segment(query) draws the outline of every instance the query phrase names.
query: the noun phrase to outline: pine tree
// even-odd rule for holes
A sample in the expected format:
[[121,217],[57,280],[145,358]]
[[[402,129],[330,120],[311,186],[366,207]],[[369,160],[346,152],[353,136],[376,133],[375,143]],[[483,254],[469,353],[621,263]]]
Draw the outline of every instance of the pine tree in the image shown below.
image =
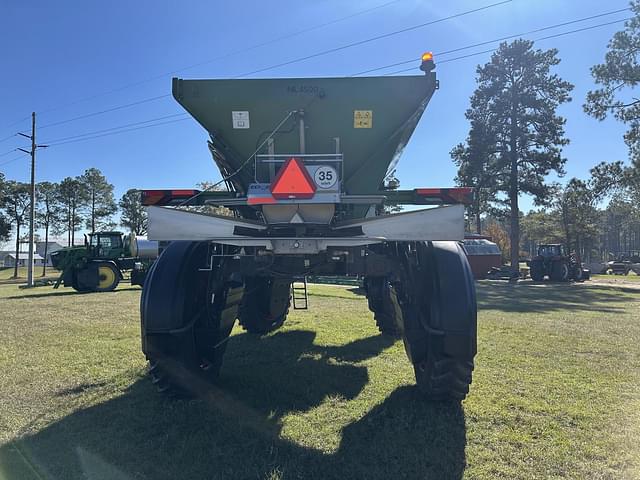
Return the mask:
[[634,16],[625,22],[624,30],[617,32],[609,42],[604,63],[593,66],[591,72],[594,79],[599,88],[589,92],[583,109],[590,115],[600,120],[604,119],[611,115],[629,126],[628,130],[623,137],[629,148],[630,156],[637,168],[635,173],[640,179],[640,101],[632,91],[640,85],[640,0],[634,0],[630,3]]
[[10,232],[10,224],[7,218],[4,216],[2,211],[3,209],[5,197],[5,192],[7,187],[4,176],[1,172],[0,174],[0,241],[8,240]]
[[496,191],[504,193],[510,219],[510,256],[512,268],[518,269],[520,228],[519,223],[519,196],[524,193],[532,195],[537,204],[544,205],[551,201],[552,187],[545,182],[545,178],[552,170],[562,176],[565,160],[561,155],[561,148],[569,142],[564,136],[564,119],[555,113],[558,106],[571,100],[569,94],[574,86],[551,73],[551,68],[560,62],[555,49],[545,51],[533,49],[533,41],[517,40],[509,44],[502,43],[489,62],[477,69],[477,88],[471,99],[471,106],[467,114],[468,118],[484,117],[486,137],[490,143],[486,145],[487,151],[495,154],[495,164],[490,168],[496,183]]
[[130,189],[122,196],[119,202],[119,206],[121,211],[121,225],[128,228],[129,230],[137,235],[144,235],[147,231],[147,214],[145,209],[141,203],[141,194],[139,190],[134,189]]
[[27,217],[30,204],[30,188],[28,184],[14,181],[8,181],[4,189],[3,202],[2,202],[4,210],[11,224],[15,225],[15,238],[16,236],[15,252],[14,278],[18,278],[18,268],[20,248],[20,234],[21,228],[27,221]]
[[63,219],[67,233],[68,246],[74,245],[75,237],[75,233],[82,221],[81,214],[87,203],[88,197],[84,183],[77,178],[67,177],[60,182],[60,201],[63,208]]
[[470,224],[475,221],[476,233],[482,234],[482,214],[488,212],[491,202],[496,200],[496,192],[497,184],[495,180],[494,170],[496,162],[495,139],[491,138],[492,132],[488,124],[488,110],[480,108],[474,109],[469,109],[466,114],[467,118],[471,123],[470,131],[465,143],[458,144],[450,153],[452,158],[458,169],[455,181],[459,186],[474,187],[474,200],[467,208],[467,214]]
[[88,168],[80,178],[87,195],[88,216],[86,222],[86,227],[93,233],[97,230],[113,227],[115,225],[110,219],[116,213],[117,209],[113,194],[114,186],[108,182],[105,176],[97,168]]
[[45,243],[42,276],[46,276],[47,257],[48,253],[49,233],[56,233],[60,231],[60,221],[62,217],[62,207],[60,203],[60,190],[58,184],[49,182],[41,182],[36,185],[37,191],[37,204],[36,219],[39,227],[44,228],[45,234],[44,239]]

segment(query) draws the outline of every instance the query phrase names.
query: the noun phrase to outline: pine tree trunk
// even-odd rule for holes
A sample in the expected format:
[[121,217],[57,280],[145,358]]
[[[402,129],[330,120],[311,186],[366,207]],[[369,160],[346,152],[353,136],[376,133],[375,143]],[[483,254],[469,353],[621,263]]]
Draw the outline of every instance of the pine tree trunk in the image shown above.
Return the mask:
[[14,267],[14,273],[13,278],[18,278],[19,253],[20,241],[20,221],[16,221],[16,251]]
[[519,239],[520,235],[519,228],[519,210],[517,189],[512,188],[510,192],[510,205],[511,213],[510,224],[511,228],[510,235],[510,252],[511,268],[514,273],[519,273]]
[[42,277],[46,276],[47,257],[48,249],[48,237],[49,225],[49,221],[46,221],[45,226],[45,240],[44,257],[43,266]]
[[95,192],[92,192],[92,197],[91,216],[91,233],[95,233]]
[[71,245],[72,247],[75,243],[75,225],[76,227],[75,218],[76,211],[75,207],[72,207],[71,224]]
[[68,239],[68,246],[71,246],[71,207],[69,204],[68,211],[67,223]]
[[518,169],[516,145],[515,128],[512,128],[512,136],[510,148],[510,164],[511,162],[509,193],[510,215],[510,255],[511,269],[514,275],[519,273],[519,240],[520,236],[519,215],[518,192]]
[[517,102],[517,96],[514,88],[512,88],[511,95],[511,114],[510,137],[509,141],[510,151],[510,183],[509,187],[510,219],[510,251],[511,269],[514,275],[519,274],[519,240],[520,236],[519,225],[519,214],[518,195],[519,191],[518,184],[518,163],[517,140],[518,117],[516,108]]

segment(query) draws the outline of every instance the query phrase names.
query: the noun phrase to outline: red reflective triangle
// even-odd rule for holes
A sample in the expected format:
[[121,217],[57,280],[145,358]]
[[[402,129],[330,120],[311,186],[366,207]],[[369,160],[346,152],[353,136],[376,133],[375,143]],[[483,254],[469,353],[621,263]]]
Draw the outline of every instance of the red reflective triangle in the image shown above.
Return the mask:
[[305,199],[312,198],[315,193],[316,187],[306,168],[302,162],[295,158],[289,158],[285,163],[274,180],[271,185],[271,192],[273,197],[277,199]]

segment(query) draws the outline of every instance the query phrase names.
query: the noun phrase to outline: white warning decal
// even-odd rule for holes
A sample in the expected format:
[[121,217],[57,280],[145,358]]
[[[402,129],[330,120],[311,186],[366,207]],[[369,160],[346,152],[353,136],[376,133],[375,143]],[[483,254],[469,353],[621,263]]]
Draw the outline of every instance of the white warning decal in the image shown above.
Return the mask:
[[232,120],[234,129],[249,129],[250,125],[249,112],[247,111],[232,111]]

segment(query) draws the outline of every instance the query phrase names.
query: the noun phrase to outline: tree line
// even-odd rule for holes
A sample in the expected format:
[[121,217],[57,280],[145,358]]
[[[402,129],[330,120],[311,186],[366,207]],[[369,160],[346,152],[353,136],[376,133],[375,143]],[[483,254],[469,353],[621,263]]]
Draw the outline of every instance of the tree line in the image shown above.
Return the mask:
[[[640,80],[640,66],[638,59],[640,40],[640,0],[635,0],[630,3],[635,16],[610,41],[604,63],[591,68],[591,72],[597,88],[588,93],[583,106],[585,113],[599,120],[612,116],[630,127],[623,138],[629,148],[630,162],[603,161],[591,169],[589,179],[572,178],[563,185],[549,180],[550,173],[563,178],[567,161],[561,151],[569,142],[564,129],[566,120],[556,112],[561,105],[571,101],[572,84],[552,71],[561,62],[556,49],[542,50],[534,48],[534,42],[521,39],[501,44],[488,63],[477,67],[476,87],[465,115],[470,125],[467,139],[452,149],[451,156],[458,169],[455,183],[475,188],[474,203],[467,208],[467,228],[496,238],[514,269],[522,256],[531,256],[539,243],[562,243],[588,260],[595,256],[602,260],[611,254],[640,250],[640,100],[625,98]],[[537,209],[524,215],[519,206],[521,194],[531,195]]]
[[[138,235],[146,234],[147,224],[146,212],[141,204],[140,192],[133,189],[129,190],[116,202],[114,195],[114,187],[98,168],[89,168],[81,175],[74,177],[67,177],[57,183],[45,181],[36,184],[35,220],[37,229],[43,232],[42,238],[45,243],[44,257],[46,258],[50,236],[66,235],[67,245],[75,245],[76,233],[84,229],[93,232],[115,228],[118,223]],[[6,179],[0,172],[0,240],[5,241],[14,235],[16,260],[20,252],[20,243],[27,240],[29,222],[30,198],[30,184]],[[13,276],[17,276],[17,260]],[[113,219],[120,212],[119,222]],[[43,269],[43,275],[46,271],[46,265]]]

